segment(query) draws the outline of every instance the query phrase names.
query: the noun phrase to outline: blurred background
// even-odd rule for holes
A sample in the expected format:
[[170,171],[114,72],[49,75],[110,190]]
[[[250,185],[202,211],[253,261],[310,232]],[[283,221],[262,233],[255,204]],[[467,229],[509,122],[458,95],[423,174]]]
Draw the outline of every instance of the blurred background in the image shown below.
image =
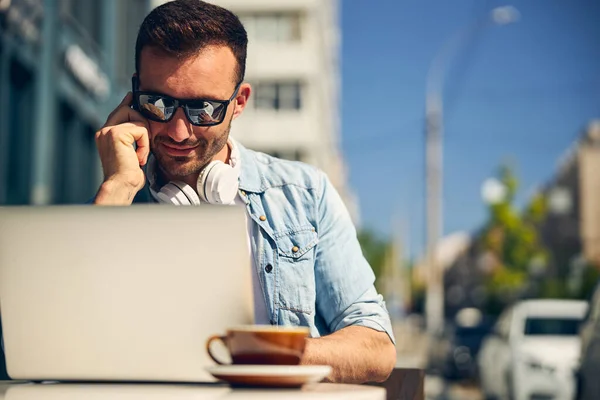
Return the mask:
[[[511,4],[494,0],[213,0],[238,14],[250,36],[247,79],[255,88],[248,110],[233,125],[232,134],[248,147],[283,158],[304,161],[324,169],[339,190],[357,226],[362,247],[377,276],[376,286],[385,295],[398,340],[398,365],[427,369],[426,390],[430,398],[600,399],[600,387],[594,377],[600,373],[600,294],[594,292],[600,273],[600,4],[597,0],[514,0]],[[130,88],[136,32],[145,15],[162,0],[0,0],[0,205],[78,204],[91,199],[103,179],[93,135]]]

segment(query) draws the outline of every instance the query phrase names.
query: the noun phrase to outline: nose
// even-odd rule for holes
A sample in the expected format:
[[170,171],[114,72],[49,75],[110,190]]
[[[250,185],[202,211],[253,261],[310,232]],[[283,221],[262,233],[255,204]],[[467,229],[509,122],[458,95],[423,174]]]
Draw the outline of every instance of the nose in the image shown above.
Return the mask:
[[184,112],[183,108],[181,107],[177,109],[175,114],[169,124],[168,130],[168,134],[170,138],[177,142],[182,142],[191,137],[192,135],[192,126],[187,119]]

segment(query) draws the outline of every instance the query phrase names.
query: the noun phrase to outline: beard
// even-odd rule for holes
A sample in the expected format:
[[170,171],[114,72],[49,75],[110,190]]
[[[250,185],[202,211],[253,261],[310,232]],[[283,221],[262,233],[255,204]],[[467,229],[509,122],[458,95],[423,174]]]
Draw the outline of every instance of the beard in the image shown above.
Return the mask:
[[[161,169],[173,179],[181,179],[194,174],[199,174],[202,169],[208,165],[227,143],[231,127],[231,117],[226,123],[226,128],[221,132],[209,138],[201,137],[192,137],[182,142],[176,142],[167,135],[156,135],[151,142],[151,151],[156,159]],[[162,152],[161,142],[175,146],[195,147],[192,153],[188,156],[181,157],[171,156]]]

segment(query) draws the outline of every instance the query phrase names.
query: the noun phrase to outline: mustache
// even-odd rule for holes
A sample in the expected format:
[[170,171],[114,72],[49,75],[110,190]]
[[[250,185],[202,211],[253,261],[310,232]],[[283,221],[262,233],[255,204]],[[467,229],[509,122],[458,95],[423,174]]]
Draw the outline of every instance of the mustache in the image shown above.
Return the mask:
[[204,143],[206,141],[201,139],[195,138],[189,138],[184,141],[180,142],[175,141],[171,137],[167,136],[156,136],[152,142],[155,146],[162,143],[169,145],[176,146],[195,147]]

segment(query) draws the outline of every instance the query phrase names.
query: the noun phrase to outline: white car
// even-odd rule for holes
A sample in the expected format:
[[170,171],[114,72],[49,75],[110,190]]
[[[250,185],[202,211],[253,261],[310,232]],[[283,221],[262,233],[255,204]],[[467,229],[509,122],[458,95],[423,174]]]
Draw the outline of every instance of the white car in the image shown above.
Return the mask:
[[519,302],[504,311],[499,318],[492,334],[484,340],[478,358],[480,381],[483,392],[487,399],[535,400],[572,400],[575,390],[575,372],[580,350],[579,326],[587,310],[587,302],[575,300],[548,300],[528,300]]
[[600,396],[600,381],[599,377],[600,371],[600,284],[598,284],[591,298],[588,312],[583,322],[580,330],[581,344],[581,348],[579,361],[578,382],[578,388],[576,400],[597,400]]

